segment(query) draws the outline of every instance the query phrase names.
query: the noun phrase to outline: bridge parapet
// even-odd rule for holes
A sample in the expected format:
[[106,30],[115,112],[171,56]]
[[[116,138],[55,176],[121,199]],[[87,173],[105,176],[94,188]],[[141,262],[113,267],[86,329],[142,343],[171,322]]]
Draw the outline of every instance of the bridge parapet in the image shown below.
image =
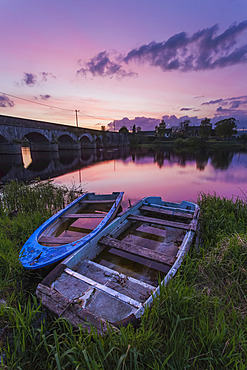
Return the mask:
[[129,142],[128,135],[111,132],[104,132],[97,130],[87,128],[83,128],[60,124],[31,120],[20,118],[0,115],[0,153],[7,153],[20,152],[20,147],[28,143],[33,151],[56,151],[60,149],[79,150],[87,148],[123,146],[128,146]]

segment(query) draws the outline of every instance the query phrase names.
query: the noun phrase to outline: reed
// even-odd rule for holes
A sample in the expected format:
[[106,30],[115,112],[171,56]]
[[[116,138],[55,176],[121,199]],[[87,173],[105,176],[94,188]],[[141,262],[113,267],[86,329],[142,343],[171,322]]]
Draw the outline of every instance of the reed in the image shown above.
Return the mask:
[[[42,211],[37,200],[31,212],[25,203],[26,198],[16,201],[3,189],[0,211],[0,267],[1,275],[0,300],[0,325],[1,365],[3,369],[111,369],[224,369],[228,368],[245,369],[247,365],[247,295],[247,237],[246,233],[247,217],[246,201],[225,199],[214,195],[200,194],[198,201],[201,208],[200,223],[200,237],[183,263],[177,275],[169,283],[167,287],[161,287],[161,296],[154,300],[153,306],[145,311],[139,326],[136,330],[130,325],[115,332],[109,328],[107,335],[100,337],[93,328],[89,334],[81,328],[74,329],[65,319],[55,317],[41,306],[35,296],[35,289],[42,277],[34,272],[24,271],[18,262],[18,252],[26,239],[36,227],[62,204],[67,195],[66,190],[59,202],[47,203],[47,199],[51,202],[50,189],[46,191],[43,187],[53,185],[49,182],[39,189],[39,184],[32,185],[33,197],[38,196],[42,198]],[[17,193],[19,188],[17,183],[8,185],[11,190]],[[52,189],[58,195],[61,189]]]
[[78,189],[73,186],[70,190],[65,186],[57,186],[50,180],[43,181],[35,180],[32,184],[28,184],[16,181],[11,182],[2,187],[1,192],[1,201],[2,199],[1,209],[5,211],[7,215],[16,215],[20,213],[32,213],[35,211],[51,214],[56,212],[74,199],[78,193],[82,193],[83,189],[78,187]]

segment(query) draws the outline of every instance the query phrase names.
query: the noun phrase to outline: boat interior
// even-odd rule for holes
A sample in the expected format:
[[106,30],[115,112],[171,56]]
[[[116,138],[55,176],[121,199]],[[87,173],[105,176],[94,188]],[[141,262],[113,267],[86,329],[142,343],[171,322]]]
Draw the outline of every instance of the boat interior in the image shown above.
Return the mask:
[[101,195],[89,194],[69,209],[58,218],[48,227],[44,231],[38,238],[38,242],[42,245],[50,247],[53,247],[73,242],[85,236],[93,231],[107,214],[110,210],[118,195],[112,194]]
[[171,206],[166,208],[142,205],[136,214],[129,214],[121,225],[99,239],[96,247],[89,246],[84,250],[67,258],[63,263],[64,267],[63,272],[52,282],[51,287],[69,302],[73,302],[81,307],[80,315],[81,319],[83,314],[92,315],[100,315],[100,318],[115,325],[130,316],[138,310],[142,309],[143,305],[156,289],[175,263],[178,253],[186,234],[190,229],[195,209],[187,210],[181,210]]

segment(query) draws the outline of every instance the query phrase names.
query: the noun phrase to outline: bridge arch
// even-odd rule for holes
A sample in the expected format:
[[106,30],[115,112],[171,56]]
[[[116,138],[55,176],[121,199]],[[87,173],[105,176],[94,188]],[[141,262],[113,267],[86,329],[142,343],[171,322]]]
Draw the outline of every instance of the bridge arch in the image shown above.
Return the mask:
[[49,151],[51,145],[47,137],[40,133],[36,132],[29,132],[23,136],[23,139],[27,139],[28,142],[31,150],[32,152],[39,151]]
[[48,152],[52,151],[57,150],[57,144],[53,143],[52,144],[46,136],[38,132],[33,131],[35,132],[33,132],[29,132],[23,136],[23,139],[27,139],[29,143],[31,151],[34,152],[38,151],[38,152],[42,151],[44,152]]
[[112,135],[108,135],[110,134],[106,135],[106,146],[109,147],[113,146],[112,143]]
[[71,135],[66,134],[62,134],[62,135],[58,137],[58,142],[65,143],[67,142],[72,143],[76,141],[70,136]]
[[5,136],[5,135],[0,134],[0,154],[20,154],[20,145],[18,144],[16,144],[8,140]]
[[103,146],[102,137],[101,136],[97,136],[95,139],[96,148],[102,148]]
[[34,142],[32,143],[49,143],[49,139],[48,141],[47,137],[40,133],[36,132],[30,132],[25,135],[24,134],[24,138],[26,138],[30,143]]
[[5,137],[0,134],[0,144],[6,144],[10,142],[5,138]]
[[81,148],[92,148],[94,147],[93,138],[90,134],[83,134],[80,138]]
[[71,135],[67,134],[63,134],[58,137],[58,149],[63,150],[75,150],[80,149],[80,143],[74,139]]

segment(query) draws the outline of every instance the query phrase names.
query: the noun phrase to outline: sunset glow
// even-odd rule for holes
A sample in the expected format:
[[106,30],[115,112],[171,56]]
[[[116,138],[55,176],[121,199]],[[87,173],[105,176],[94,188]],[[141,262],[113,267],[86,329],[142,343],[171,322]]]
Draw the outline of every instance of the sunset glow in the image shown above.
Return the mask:
[[[180,118],[190,117],[192,124],[199,124],[202,118],[209,117],[215,122],[222,118],[234,116],[238,121],[238,127],[247,127],[247,76],[246,72],[247,52],[246,40],[247,32],[247,4],[246,0],[227,1],[223,0],[202,2],[192,0],[171,2],[158,0],[154,2],[147,1],[127,0],[123,2],[94,0],[93,2],[56,0],[50,2],[9,0],[0,2],[0,10],[2,17],[0,28],[2,36],[1,43],[0,74],[1,85],[0,98],[0,114],[75,125],[75,109],[79,110],[79,126],[97,128],[116,120],[116,129],[121,127],[124,116],[129,119],[129,129],[137,119],[143,130],[150,130],[164,117],[168,125],[175,125]],[[150,125],[150,117],[154,121]]]
[[187,161],[185,166],[177,161],[171,162],[165,159],[161,167],[156,163],[152,157],[141,158],[134,161],[129,157],[125,160],[114,160],[102,162],[81,169],[56,178],[55,182],[59,184],[65,184],[68,186],[81,184],[84,190],[99,193],[110,193],[113,191],[125,191],[123,207],[128,207],[128,199],[132,203],[146,196],[160,196],[165,199],[171,199],[175,201],[180,202],[185,199],[196,202],[198,196],[200,192],[210,193],[211,194],[216,193],[229,198],[238,196],[242,197],[247,185],[246,171],[243,170],[247,163],[247,157],[246,153],[234,154],[230,167],[225,170],[214,168],[212,158],[201,172],[198,168],[195,160]]

